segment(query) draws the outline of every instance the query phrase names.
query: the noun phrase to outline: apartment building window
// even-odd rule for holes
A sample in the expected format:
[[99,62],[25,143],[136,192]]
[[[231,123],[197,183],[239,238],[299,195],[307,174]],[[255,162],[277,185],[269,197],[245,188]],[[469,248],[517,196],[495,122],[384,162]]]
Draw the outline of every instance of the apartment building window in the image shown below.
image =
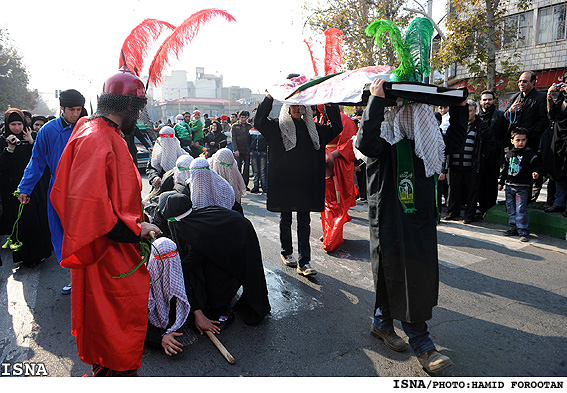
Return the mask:
[[567,3],[565,3],[539,9],[538,14],[538,27],[537,42],[538,44],[556,41],[566,39],[566,15]]
[[505,33],[502,41],[504,47],[514,46],[519,47],[525,46],[533,44],[533,11],[528,11],[523,13],[510,16],[505,19]]

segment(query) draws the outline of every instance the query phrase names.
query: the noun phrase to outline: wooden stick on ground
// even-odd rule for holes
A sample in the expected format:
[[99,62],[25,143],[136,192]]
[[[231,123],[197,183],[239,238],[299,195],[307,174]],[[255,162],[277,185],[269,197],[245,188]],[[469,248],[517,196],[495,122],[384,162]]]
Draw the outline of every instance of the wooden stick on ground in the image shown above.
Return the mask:
[[210,339],[225,358],[229,363],[229,364],[233,364],[235,363],[235,359],[233,357],[218,339],[215,334],[209,331],[205,331],[205,332]]

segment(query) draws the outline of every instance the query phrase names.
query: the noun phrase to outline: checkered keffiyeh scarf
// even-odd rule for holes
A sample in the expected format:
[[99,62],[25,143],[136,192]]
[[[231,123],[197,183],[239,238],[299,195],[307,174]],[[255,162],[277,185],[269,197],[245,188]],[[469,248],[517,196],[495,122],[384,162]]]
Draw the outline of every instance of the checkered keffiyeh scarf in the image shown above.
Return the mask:
[[[177,297],[176,304],[176,320],[166,332],[167,334],[180,329],[185,322],[190,312],[190,305],[186,293],[181,263],[176,244],[168,238],[163,237],[155,240],[153,243],[151,254],[147,264],[147,268],[150,275],[151,282],[156,282],[150,288],[148,310],[148,317],[151,324],[159,328],[166,329],[169,323],[170,303],[173,297]],[[159,250],[159,256],[156,250]],[[158,280],[161,273],[162,275]]]
[[177,158],[175,167],[174,172],[174,179],[175,183],[177,183],[185,185],[190,176],[190,166],[193,160],[193,157],[187,154],[186,154]]
[[381,127],[381,137],[386,140],[389,144],[394,145],[405,138],[415,141],[415,155],[423,160],[427,177],[441,173],[443,168],[445,144],[433,111],[429,105],[420,103],[415,103],[406,105],[394,107],[384,113],[384,121]]
[[176,160],[180,156],[188,154],[180,145],[179,141],[175,136],[175,131],[170,126],[163,126],[159,133],[159,136],[155,143],[152,153],[151,163],[152,167],[160,171],[166,172],[174,168],[176,164]]
[[189,180],[193,209],[210,206],[220,206],[231,210],[235,201],[235,194],[231,185],[217,173],[210,168],[209,163],[205,158],[197,158],[192,162],[190,167],[191,175]]
[[224,148],[217,151],[209,162],[211,164],[211,168],[231,185],[234,191],[236,201],[240,203],[241,199],[246,193],[246,187],[241,174],[238,169],[237,164],[232,151],[226,148]]
[[[282,139],[285,150],[288,151],[296,147],[297,140],[297,133],[293,118],[292,118],[289,110],[290,106],[289,104],[283,104],[281,108],[279,118],[278,120]],[[302,120],[306,125],[308,133],[316,150],[320,150],[320,144],[319,137],[313,117],[312,107],[300,105],[300,111],[302,115]]]

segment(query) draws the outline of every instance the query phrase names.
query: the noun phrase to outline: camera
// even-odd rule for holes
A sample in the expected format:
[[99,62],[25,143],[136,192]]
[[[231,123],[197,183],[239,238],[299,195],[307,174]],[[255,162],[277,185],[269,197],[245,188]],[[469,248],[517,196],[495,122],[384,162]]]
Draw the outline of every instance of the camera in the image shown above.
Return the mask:
[[556,83],[558,84],[553,84],[554,87],[559,90],[563,85],[562,83]]
[[14,145],[20,145],[21,143],[21,141],[16,137],[14,137],[14,141],[12,142],[7,138],[5,139],[7,143]]

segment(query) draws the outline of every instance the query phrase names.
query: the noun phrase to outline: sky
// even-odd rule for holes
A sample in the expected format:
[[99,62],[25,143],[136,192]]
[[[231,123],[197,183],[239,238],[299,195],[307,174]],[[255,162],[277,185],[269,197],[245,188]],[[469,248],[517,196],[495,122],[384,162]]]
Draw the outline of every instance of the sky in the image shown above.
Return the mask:
[[[54,90],[77,89],[87,98],[87,108],[90,101],[96,108],[96,95],[100,94],[104,80],[116,72],[123,42],[134,27],[147,18],[161,19],[177,26],[194,13],[205,8],[218,8],[230,13],[237,21],[232,23],[218,17],[202,27],[194,40],[187,44],[178,60],[170,55],[170,65],[163,74],[168,75],[174,70],[187,70],[189,80],[193,79],[196,67],[205,67],[205,73],[223,75],[225,87],[232,86],[248,87],[255,93],[263,93],[268,86],[277,84],[292,72],[313,76],[313,69],[307,48],[303,40],[322,40],[316,36],[302,22],[309,16],[302,7],[306,0],[208,0],[204,2],[189,0],[100,0],[94,1],[28,0],[24,4],[12,1],[3,6],[0,27],[7,30],[30,76],[29,88],[38,90],[50,107],[57,108],[59,104]],[[442,0],[434,0],[434,15],[444,5],[436,6]],[[145,74],[154,54],[145,59]],[[162,34],[154,48],[154,52],[167,34]]]

